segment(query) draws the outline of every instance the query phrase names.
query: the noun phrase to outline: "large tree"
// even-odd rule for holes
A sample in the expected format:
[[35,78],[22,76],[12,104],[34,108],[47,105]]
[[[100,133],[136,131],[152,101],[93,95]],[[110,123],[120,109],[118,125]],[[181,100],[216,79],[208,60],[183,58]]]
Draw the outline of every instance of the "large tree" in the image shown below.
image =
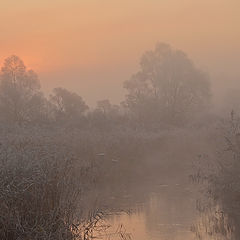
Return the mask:
[[52,104],[54,109],[56,120],[71,120],[79,120],[79,118],[81,118],[88,108],[88,107],[82,98],[82,97],[77,94],[66,89],[58,87],[60,88],[57,88],[53,89],[53,93],[50,96],[50,101]]
[[142,57],[140,63],[140,69],[137,73],[133,75],[131,79],[125,82],[124,85],[127,91],[126,99],[124,103],[140,121],[155,120],[164,119],[168,121],[177,122],[185,120],[187,116],[203,108],[209,102],[210,96],[210,86],[208,76],[204,73],[195,67],[192,61],[181,51],[172,49],[169,45],[161,43],[156,45],[155,50],[146,52]]
[[97,104],[96,108],[89,112],[88,117],[89,120],[92,125],[105,129],[109,129],[110,127],[115,126],[121,122],[123,121],[123,113],[122,115],[120,106],[113,104],[107,99],[105,99],[97,102]]
[[[40,85],[37,74],[32,70],[27,70],[22,60],[18,56],[13,55],[5,59],[4,63],[1,69],[0,96],[0,103],[1,115],[5,120],[16,123],[20,124],[26,121],[30,120],[29,110],[36,108],[35,104],[38,104],[41,98]],[[38,99],[38,101],[35,100]]]

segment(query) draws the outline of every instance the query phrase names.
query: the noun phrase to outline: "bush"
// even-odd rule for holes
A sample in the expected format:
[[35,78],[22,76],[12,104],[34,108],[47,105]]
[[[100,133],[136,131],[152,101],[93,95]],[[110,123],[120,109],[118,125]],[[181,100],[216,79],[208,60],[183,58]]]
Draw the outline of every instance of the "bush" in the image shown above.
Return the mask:
[[87,182],[86,175],[88,171],[87,167],[77,164],[77,159],[64,151],[64,147],[60,145],[54,146],[50,139],[46,139],[41,136],[34,136],[28,137],[22,134],[18,135],[10,135],[1,141],[0,162],[1,160],[0,177],[0,239],[64,239],[74,239],[78,233],[72,230],[80,223],[81,216],[76,214],[79,198]]

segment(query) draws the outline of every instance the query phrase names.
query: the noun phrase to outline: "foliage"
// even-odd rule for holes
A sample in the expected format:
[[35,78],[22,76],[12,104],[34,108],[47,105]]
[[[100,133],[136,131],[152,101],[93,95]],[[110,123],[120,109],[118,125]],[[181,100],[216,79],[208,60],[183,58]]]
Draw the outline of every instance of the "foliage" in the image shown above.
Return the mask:
[[55,88],[52,95],[50,95],[50,102],[52,103],[54,110],[56,118],[56,119],[66,121],[66,119],[74,119],[79,120],[87,109],[88,109],[88,107],[83,100],[78,94],[74,93],[62,88]]
[[[106,99],[98,102],[96,108],[90,110],[80,95],[60,87],[54,89],[47,98],[41,90],[37,74],[31,70],[27,69],[22,60],[16,56],[12,56],[6,59],[1,70],[0,95],[0,108],[1,112],[0,127],[0,239],[7,239],[37,240],[46,239],[81,239],[85,240],[93,238],[93,232],[99,227],[98,223],[103,218],[106,204],[114,208],[114,203],[101,192],[95,197],[91,197],[95,190],[105,188],[107,193],[121,195],[119,189],[130,185],[135,171],[135,177],[141,178],[149,173],[142,160],[148,149],[153,153],[162,141],[158,130],[162,127],[166,128],[177,122],[181,125],[188,113],[200,109],[208,100],[209,96],[208,81],[205,75],[196,69],[190,60],[181,52],[172,50],[169,46],[159,44],[154,52],[148,52],[143,56],[141,64],[141,71],[124,84],[129,93],[123,106],[113,105]],[[121,228],[118,235],[123,239],[130,239],[130,235]],[[159,121],[164,124],[160,128]],[[148,127],[152,131],[145,131]]]
[[202,216],[200,223],[194,227],[194,230],[200,239],[202,239],[202,234],[206,233],[211,236],[217,236],[221,239],[238,239],[240,232],[240,218],[239,214],[240,210],[240,141],[239,137],[240,135],[240,118],[232,111],[230,120],[223,120],[219,130],[221,132],[221,136],[224,140],[224,143],[219,144],[221,148],[217,155],[217,159],[213,159],[211,162],[211,167],[209,163],[210,159],[207,159],[207,164],[202,161],[198,168],[199,169],[198,174],[196,170],[194,181],[203,183],[205,187],[206,198],[199,202],[198,203],[198,209]]
[[25,121],[29,120],[30,116],[38,107],[41,103],[41,93],[39,92],[40,88],[40,84],[37,76],[35,72],[31,70],[27,70],[22,60],[18,57],[14,55],[4,60],[3,66],[1,70],[0,98],[0,104],[1,112],[4,113],[2,116],[5,121],[10,122],[21,124]]
[[131,79],[125,82],[124,85],[128,92],[124,103],[132,112],[138,121],[142,121],[144,123],[153,120],[158,121],[162,120],[169,121],[175,124],[178,123],[182,124],[191,114],[201,110],[209,102],[210,96],[210,90],[209,81],[207,75],[197,69],[189,58],[182,51],[174,50],[168,45],[161,43],[156,45],[155,50],[146,52],[142,57],[140,63],[140,71],[133,75]]

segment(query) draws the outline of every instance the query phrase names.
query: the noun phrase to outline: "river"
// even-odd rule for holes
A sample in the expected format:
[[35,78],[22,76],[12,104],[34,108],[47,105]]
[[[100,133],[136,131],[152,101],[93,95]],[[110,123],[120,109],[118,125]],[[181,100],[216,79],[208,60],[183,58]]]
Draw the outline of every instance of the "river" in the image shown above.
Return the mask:
[[172,148],[173,144],[164,147],[164,151],[158,149],[156,154],[146,162],[151,165],[150,169],[143,168],[147,176],[140,181],[135,179],[135,177],[124,186],[119,186],[122,192],[116,196],[113,189],[113,195],[110,197],[115,209],[119,209],[123,211],[113,211],[107,219],[105,224],[111,226],[106,230],[104,240],[115,240],[120,239],[131,240],[191,240],[196,239],[192,227],[200,218],[199,213],[196,209],[196,202],[200,193],[198,187],[189,181],[189,175],[193,173],[191,162],[198,157],[196,153],[202,152],[207,148],[204,141],[201,142],[202,146],[200,150],[200,140],[197,146],[192,139],[183,138],[180,140],[178,139],[174,145],[174,149]]
[[[130,240],[189,240],[195,239],[195,235],[191,230],[192,225],[196,222],[198,214],[196,210],[196,192],[193,186],[186,181],[179,183],[172,181],[168,184],[166,178],[165,181],[155,182],[154,187],[153,185],[141,184],[137,191],[132,194],[124,194],[121,199],[116,199],[118,208],[123,210],[109,215],[104,224],[111,226],[105,231],[103,239],[106,240],[117,240],[121,239]],[[144,190],[144,192],[138,191],[140,189]]]

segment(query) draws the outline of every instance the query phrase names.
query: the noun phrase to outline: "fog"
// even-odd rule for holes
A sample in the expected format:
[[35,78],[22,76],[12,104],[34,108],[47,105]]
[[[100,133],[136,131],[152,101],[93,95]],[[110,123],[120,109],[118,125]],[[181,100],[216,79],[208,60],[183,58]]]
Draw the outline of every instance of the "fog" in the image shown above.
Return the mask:
[[240,70],[239,66],[240,56],[239,2],[234,0],[193,1],[189,0],[149,1],[72,0],[50,1],[34,1],[26,0],[19,2],[12,0],[0,4],[0,27],[2,35],[0,42],[0,240],[91,240],[95,239],[112,240],[207,240],[211,239],[226,240],[239,239],[240,233],[239,217],[240,205],[240,83]]
[[212,80],[217,89],[219,82],[236,83],[240,75],[238,66],[240,43],[239,17],[238,10],[240,6],[237,0],[226,1],[228,0],[198,1],[186,0],[182,3],[177,0],[163,1],[115,1],[106,0],[102,1],[93,0],[89,1],[64,0],[58,1],[33,1],[27,0],[19,2],[13,0],[1,3],[0,16],[0,28],[2,33],[0,49],[1,55],[0,63],[7,57],[13,54],[20,56],[29,67],[35,70],[39,74],[43,88],[48,91],[57,86],[61,86],[75,90],[84,97],[89,105],[94,105],[97,100],[108,98],[116,104],[123,100],[124,93],[121,88],[122,82],[128,79],[138,68],[139,60],[144,51],[151,49],[158,41],[167,43],[178,49],[182,50],[188,54],[200,68],[206,70],[213,75]]

